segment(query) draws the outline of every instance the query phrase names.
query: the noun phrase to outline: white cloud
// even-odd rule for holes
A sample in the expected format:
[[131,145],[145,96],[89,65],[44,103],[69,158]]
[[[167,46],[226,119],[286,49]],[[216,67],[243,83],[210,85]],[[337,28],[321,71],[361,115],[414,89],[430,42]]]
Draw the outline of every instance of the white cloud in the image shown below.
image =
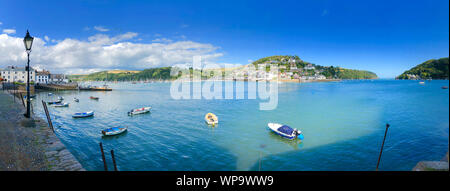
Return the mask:
[[[48,41],[38,37],[35,37],[30,57],[32,67],[44,68],[56,73],[77,74],[89,73],[99,71],[110,69],[121,69],[138,70],[155,67],[172,66],[176,64],[192,63],[193,56],[202,56],[203,63],[212,63],[224,54],[217,52],[218,47],[209,44],[199,43],[191,41],[166,41],[166,43],[140,43],[132,42],[138,35],[137,33],[129,32],[120,35],[110,36],[103,34],[99,34],[89,37],[88,40],[81,40],[69,38],[61,40],[49,39],[56,44],[48,44]],[[26,64],[26,55],[21,37],[16,37],[5,34],[0,34],[0,69],[10,65],[20,66]]]
[[169,43],[173,41],[173,40],[166,38],[158,38],[151,41],[154,42]]
[[190,26],[186,24],[185,24],[180,25],[181,28],[186,28]]
[[45,41],[49,41],[50,40],[48,36],[46,34],[44,37]]
[[0,22],[0,26],[1,25],[4,23]]
[[101,32],[106,32],[110,30],[102,26],[94,26],[94,29]]
[[14,29],[3,29],[3,33],[10,34],[15,34],[16,32],[16,30]]

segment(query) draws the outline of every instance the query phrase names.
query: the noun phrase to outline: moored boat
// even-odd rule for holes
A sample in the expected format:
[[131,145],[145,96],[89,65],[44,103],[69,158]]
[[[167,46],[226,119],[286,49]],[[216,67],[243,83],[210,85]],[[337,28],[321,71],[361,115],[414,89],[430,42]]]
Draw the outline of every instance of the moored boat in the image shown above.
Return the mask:
[[100,98],[98,97],[90,96],[90,99],[98,100]]
[[87,112],[80,112],[76,113],[73,115],[71,116],[74,118],[81,118],[94,116],[94,111],[89,111]]
[[142,108],[134,109],[128,112],[128,115],[134,115],[146,113],[150,112],[151,108],[152,107],[144,107]]
[[52,93],[48,93],[48,96],[52,96],[54,94]]
[[62,100],[59,100],[57,101],[46,102],[50,105],[55,104],[58,104],[62,102]]
[[[30,99],[33,98],[37,97],[35,96],[37,95],[30,95]],[[24,98],[25,99],[28,97],[25,95]]]
[[424,83],[426,82],[423,81],[419,82],[419,84],[426,84]]
[[218,118],[215,114],[211,113],[207,113],[205,116],[205,122],[209,125],[213,125],[218,124]]
[[127,129],[126,127],[112,127],[114,128],[110,128],[103,130],[102,129],[102,134],[105,136],[109,136],[116,135],[120,134],[128,130]]
[[53,105],[55,106],[53,107],[68,107],[69,105],[69,103],[58,103]]
[[440,88],[444,89],[448,89],[448,86],[443,86]]
[[58,96],[58,100],[63,100],[65,99],[61,96]]
[[79,102],[79,99],[75,98],[73,98],[73,101],[78,102]]
[[301,131],[296,129],[293,129],[290,127],[289,126],[276,123],[268,123],[268,126],[270,130],[279,135],[282,137],[289,139],[293,139],[297,138],[301,140],[305,139]]

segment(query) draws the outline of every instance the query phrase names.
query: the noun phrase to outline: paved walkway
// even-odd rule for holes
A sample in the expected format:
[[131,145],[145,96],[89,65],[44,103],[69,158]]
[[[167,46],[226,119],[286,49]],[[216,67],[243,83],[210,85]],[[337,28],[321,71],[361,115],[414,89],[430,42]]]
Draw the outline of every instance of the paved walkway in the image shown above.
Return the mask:
[[22,104],[21,100],[17,99],[15,103],[12,96],[5,91],[0,90],[0,171],[50,171],[54,170],[69,171],[85,170],[60,141],[58,137],[54,134],[48,126],[47,122],[39,118],[35,118],[35,127],[24,127],[24,123],[28,120],[22,114],[26,112]]

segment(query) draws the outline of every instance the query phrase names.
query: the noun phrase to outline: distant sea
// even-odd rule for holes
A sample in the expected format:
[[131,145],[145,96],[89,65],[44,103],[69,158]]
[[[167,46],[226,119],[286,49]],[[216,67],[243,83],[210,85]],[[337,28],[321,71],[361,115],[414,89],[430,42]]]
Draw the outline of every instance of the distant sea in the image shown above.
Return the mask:
[[[427,81],[422,86],[419,81],[395,80],[349,80],[349,81],[314,83],[279,83],[278,106],[275,110],[263,111],[259,110],[259,103],[265,100],[240,99],[204,100],[173,100],[170,95],[170,83],[108,83],[114,90],[110,92],[68,91],[55,92],[51,97],[45,92],[38,93],[34,103],[35,114],[46,120],[40,100],[51,101],[62,95],[71,105],[67,108],[48,107],[58,136],[62,141],[87,170],[104,170],[98,143],[102,142],[107,154],[106,159],[111,170],[112,162],[109,152],[113,148],[119,170],[267,170],[291,170],[295,171],[326,170],[338,171],[345,170],[375,170],[380,147],[382,142],[386,123],[390,125],[379,170],[410,170],[421,160],[441,160],[448,150],[449,126],[449,91],[440,87],[449,85],[449,80],[439,80]],[[301,130],[305,138],[302,142],[286,140],[270,132],[267,127],[268,122],[282,123]],[[128,133],[113,137],[102,138],[101,130],[118,126],[128,126]],[[126,114],[129,110],[144,106],[153,106],[152,113],[130,117]],[[204,115],[209,112],[215,113],[219,118],[219,125],[213,128],[206,125],[204,121]],[[86,119],[74,119],[70,116],[75,112],[95,110],[95,117]],[[90,96],[100,97],[99,101],[89,100]],[[73,97],[80,98],[80,103],[73,102]]]

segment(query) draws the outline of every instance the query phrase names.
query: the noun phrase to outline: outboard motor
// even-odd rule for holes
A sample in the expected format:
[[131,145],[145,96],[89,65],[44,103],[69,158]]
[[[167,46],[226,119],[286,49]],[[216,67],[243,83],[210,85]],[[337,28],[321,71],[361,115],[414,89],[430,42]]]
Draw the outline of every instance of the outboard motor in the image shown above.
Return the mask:
[[299,134],[297,129],[295,128],[293,132],[293,133],[295,136],[297,138]]

